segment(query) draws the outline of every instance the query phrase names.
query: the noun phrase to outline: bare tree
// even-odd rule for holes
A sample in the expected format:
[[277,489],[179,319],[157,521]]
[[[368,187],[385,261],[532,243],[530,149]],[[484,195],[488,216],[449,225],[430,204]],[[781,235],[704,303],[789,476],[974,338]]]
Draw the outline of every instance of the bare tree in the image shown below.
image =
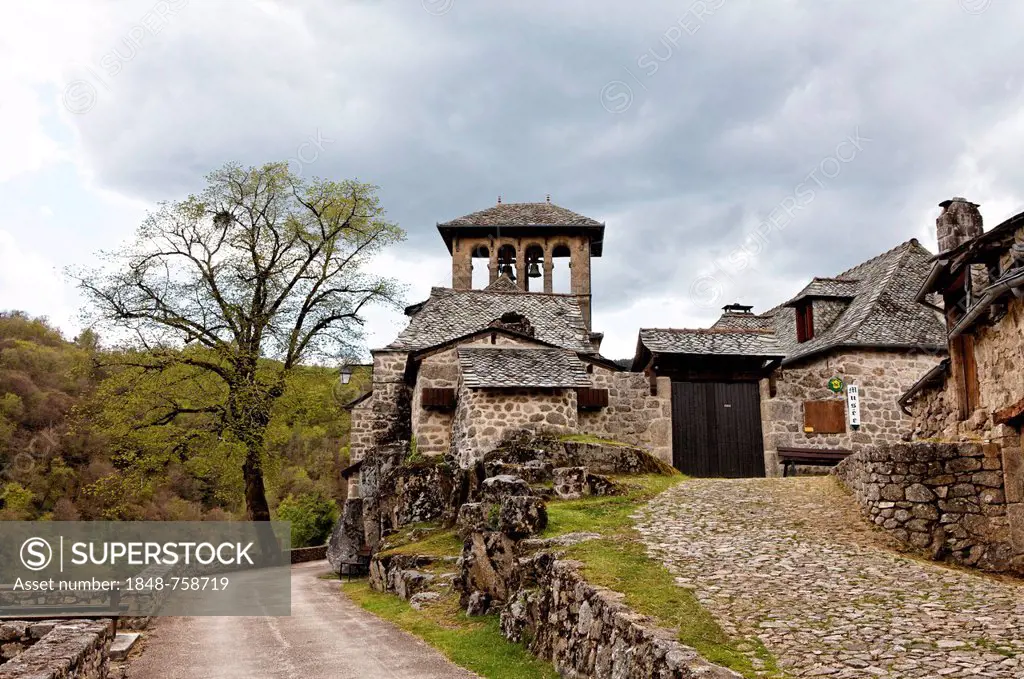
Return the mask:
[[363,312],[370,303],[397,303],[398,286],[393,280],[368,273],[365,264],[382,249],[405,238],[403,230],[386,220],[374,186],[353,181],[305,180],[289,172],[285,163],[271,163],[254,169],[229,164],[209,175],[207,189],[180,202],[164,203],[140,225],[134,243],[124,252],[101,254],[109,261],[108,267],[70,272],[89,300],[84,316],[92,324],[113,327],[136,350],[130,354],[138,367],[158,371],[184,364],[214,374],[223,385],[223,398],[211,406],[172,402],[150,422],[155,425],[171,422],[176,416],[201,412],[214,414],[222,424],[222,431],[245,447],[243,471],[248,519],[261,522],[271,519],[263,479],[264,440],[272,404],[283,393],[286,374],[302,361],[324,360],[354,354],[362,341]]

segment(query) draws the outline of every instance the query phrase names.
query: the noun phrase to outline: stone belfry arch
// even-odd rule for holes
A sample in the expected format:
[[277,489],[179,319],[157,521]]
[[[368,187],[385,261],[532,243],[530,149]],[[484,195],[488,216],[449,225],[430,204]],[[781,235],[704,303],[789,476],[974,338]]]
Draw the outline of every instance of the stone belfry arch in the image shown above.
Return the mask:
[[473,285],[473,260],[487,254],[488,282],[493,283],[501,275],[509,276],[520,291],[552,293],[554,258],[564,258],[570,268],[570,293],[578,298],[584,320],[591,328],[591,259],[602,255],[605,224],[554,204],[550,200],[534,203],[503,203],[499,197],[497,205],[436,225],[452,257],[452,288],[457,289],[471,289]]

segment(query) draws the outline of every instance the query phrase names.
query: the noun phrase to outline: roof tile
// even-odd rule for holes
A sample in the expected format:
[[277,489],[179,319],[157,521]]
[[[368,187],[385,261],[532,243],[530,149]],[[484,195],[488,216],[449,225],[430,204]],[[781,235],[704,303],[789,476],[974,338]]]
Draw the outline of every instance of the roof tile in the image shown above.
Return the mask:
[[518,348],[460,347],[457,351],[464,385],[470,388],[496,388],[519,387],[542,388],[574,388],[591,386],[591,381],[587,373],[585,364],[572,351],[550,348]]

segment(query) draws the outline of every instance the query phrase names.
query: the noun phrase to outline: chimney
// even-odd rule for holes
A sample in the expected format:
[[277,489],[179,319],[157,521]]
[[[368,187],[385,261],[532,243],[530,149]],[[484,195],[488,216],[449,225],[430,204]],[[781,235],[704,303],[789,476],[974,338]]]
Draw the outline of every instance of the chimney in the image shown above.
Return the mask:
[[983,221],[977,204],[972,203],[961,197],[955,197],[939,204],[943,211],[936,221],[937,228],[938,248],[940,253],[951,250],[976,237],[983,233]]
[[499,194],[497,198],[497,203],[499,206],[502,202],[502,198],[500,194]]
[[549,205],[551,202],[551,198],[550,194],[547,194],[546,197],[546,201]]

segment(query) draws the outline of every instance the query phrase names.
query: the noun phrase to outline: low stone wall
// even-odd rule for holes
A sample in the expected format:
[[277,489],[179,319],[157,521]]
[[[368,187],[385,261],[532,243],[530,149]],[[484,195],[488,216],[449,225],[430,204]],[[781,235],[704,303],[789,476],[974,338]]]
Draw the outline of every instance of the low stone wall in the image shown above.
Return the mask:
[[1024,536],[1014,535],[1008,516],[1008,508],[1003,485],[1003,450],[996,444],[962,443],[907,443],[872,447],[856,452],[841,463],[833,472],[851,491],[871,520],[903,542],[935,559],[942,559],[995,572],[1024,573]]
[[320,546],[294,549],[290,550],[290,563],[295,564],[316,561],[326,559],[327,549],[327,544]]
[[697,678],[739,678],[737,673],[704,660],[695,650],[680,643],[675,632],[657,626],[653,620],[634,612],[623,603],[621,594],[589,584],[581,574],[579,562],[556,559],[551,553],[543,552],[529,560],[524,587],[515,594],[501,614],[501,630],[512,641],[525,641],[534,654],[551,662],[562,676],[602,679]]
[[83,621],[56,622],[51,621],[33,622],[6,621],[1,628],[5,635],[17,633],[12,627],[25,626],[22,636],[31,636],[33,626],[38,631],[50,627],[36,643],[10,661],[0,665],[0,679],[104,679],[108,676],[109,664],[109,651],[113,636],[110,621]]

